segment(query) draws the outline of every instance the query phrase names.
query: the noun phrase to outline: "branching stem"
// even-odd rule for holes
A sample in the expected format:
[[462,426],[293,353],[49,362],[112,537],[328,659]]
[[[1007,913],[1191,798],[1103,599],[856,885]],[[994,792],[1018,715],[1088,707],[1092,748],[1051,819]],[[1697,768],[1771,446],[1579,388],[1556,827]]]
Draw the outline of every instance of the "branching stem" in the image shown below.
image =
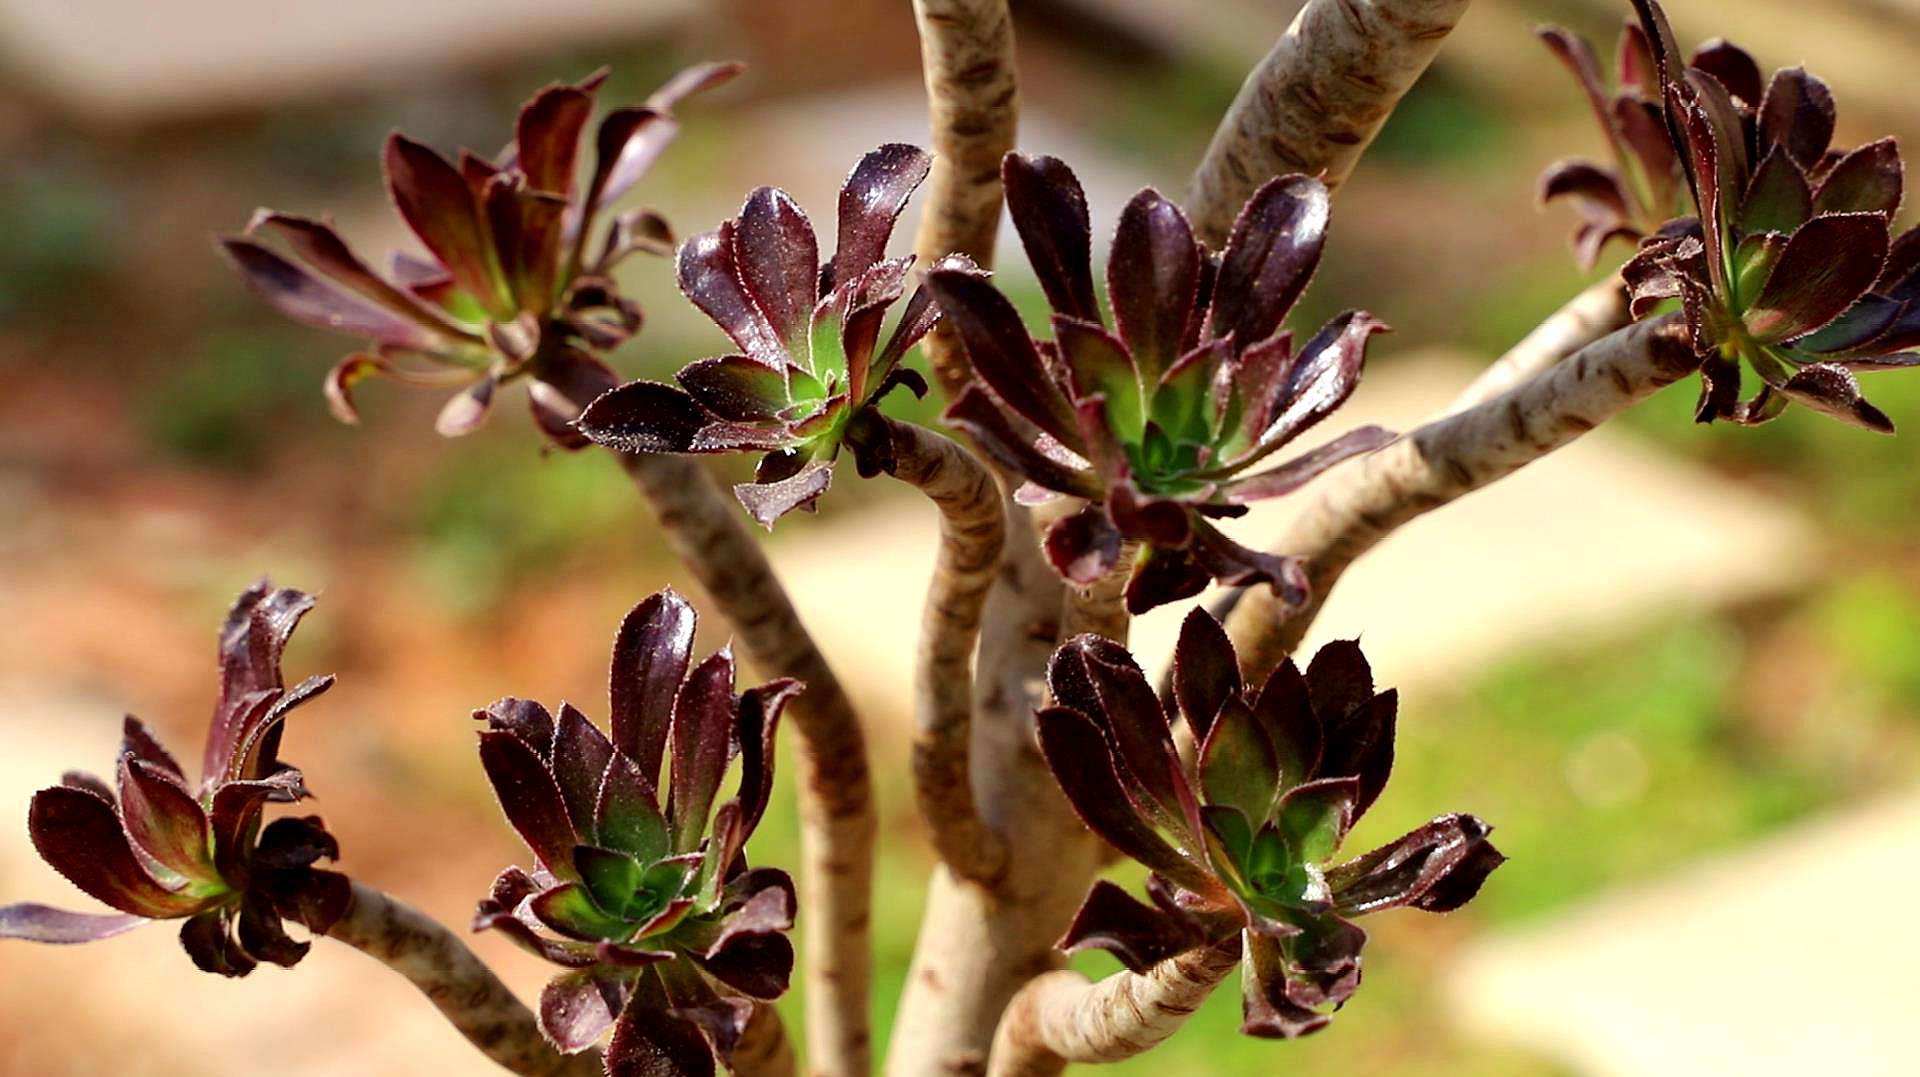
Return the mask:
[[1006,843],[981,817],[973,797],[969,759],[973,698],[973,663],[987,594],[993,582],[1006,539],[1002,493],[984,463],[957,443],[931,430],[882,418],[890,434],[895,463],[891,474],[923,492],[941,512],[941,544],[925,604],[915,672],[916,730],[911,757],[916,797],[941,859],[961,879],[991,885],[1005,872]]
[[329,937],[361,951],[404,977],[432,1002],[465,1038],[500,1067],[525,1077],[598,1077],[603,1068],[598,1051],[565,1056],[552,1047],[541,1034],[535,1017],[456,934],[424,913],[363,883],[355,882],[348,912],[328,933]]

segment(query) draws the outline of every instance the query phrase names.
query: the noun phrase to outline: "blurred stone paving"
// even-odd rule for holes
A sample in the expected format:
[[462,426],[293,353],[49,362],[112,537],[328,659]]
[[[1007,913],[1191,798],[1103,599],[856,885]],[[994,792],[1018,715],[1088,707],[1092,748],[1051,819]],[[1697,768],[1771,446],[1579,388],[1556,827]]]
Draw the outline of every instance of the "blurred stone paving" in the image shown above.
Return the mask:
[[1852,1077],[1892,1077],[1916,1073],[1914,1038],[1920,1027],[1920,932],[1913,930],[1915,894],[1920,888],[1920,796],[1919,790],[1796,827],[1664,881],[1607,894],[1540,927],[1484,938],[1461,953],[1447,984],[1454,1009],[1473,1032],[1533,1046],[1593,1077],[1737,1074],[1746,1077],[1798,1077],[1840,1072]]

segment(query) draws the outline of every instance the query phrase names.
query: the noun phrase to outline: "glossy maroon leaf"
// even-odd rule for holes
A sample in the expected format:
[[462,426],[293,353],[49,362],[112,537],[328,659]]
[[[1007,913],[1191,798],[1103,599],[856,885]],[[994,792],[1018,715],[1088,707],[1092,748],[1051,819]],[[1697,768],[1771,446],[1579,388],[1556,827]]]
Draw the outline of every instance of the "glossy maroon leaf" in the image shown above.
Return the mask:
[[1286,495],[1300,488],[1325,471],[1354,457],[1370,454],[1392,443],[1398,436],[1394,432],[1375,426],[1365,426],[1349,432],[1322,446],[1268,470],[1230,482],[1225,489],[1228,501],[1235,503],[1244,503]]
[[193,881],[212,882],[218,878],[211,860],[211,838],[207,817],[198,800],[175,778],[153,765],[122,755],[119,772],[119,814],[128,839],[160,865]]
[[793,945],[786,935],[777,933],[739,933],[728,936],[726,940],[709,953],[688,955],[705,973],[743,995],[762,1000],[776,999],[788,989],[795,955]]
[[1847,214],[1813,218],[1792,235],[1770,278],[1744,314],[1745,327],[1756,339],[1766,342],[1785,340],[1818,330],[1845,312],[1873,285],[1884,265],[1889,242],[1885,220],[1876,214]]
[[626,453],[691,453],[700,432],[709,420],[691,395],[679,388],[652,381],[632,381],[599,397],[582,412],[576,426],[591,442]]
[[[896,367],[908,351],[925,337],[939,321],[941,313],[929,289],[922,285],[909,297],[893,332],[872,363],[868,378],[877,385]],[[928,270],[982,273],[966,255],[953,254],[936,260]]]
[[1205,942],[1196,926],[1189,920],[1174,917],[1159,909],[1141,902],[1110,881],[1096,880],[1055,948],[1069,954],[1098,949],[1110,953],[1132,972],[1143,973],[1156,964]]
[[1803,169],[1812,170],[1820,163],[1830,144],[1834,133],[1836,112],[1831,92],[1823,81],[1799,68],[1776,71],[1766,91],[1758,112],[1759,145],[1781,145]]
[[1290,656],[1270,673],[1253,703],[1254,717],[1266,731],[1275,751],[1283,786],[1299,785],[1316,774],[1323,754],[1325,736],[1320,717],[1315,713],[1306,679]]
[[855,165],[841,187],[838,204],[837,249],[832,261],[832,279],[835,284],[856,280],[884,256],[898,217],[913,193],[925,179],[931,167],[931,157],[915,146],[889,142],[868,153]]
[[1190,890],[1205,892],[1213,887],[1206,873],[1167,844],[1131,807],[1124,785],[1114,768],[1107,741],[1093,720],[1076,710],[1057,706],[1041,710],[1036,720],[1042,752],[1073,808],[1090,829],[1120,851]]
[[1292,364],[1274,402],[1265,409],[1273,412],[1273,420],[1258,432],[1255,448],[1236,462],[1237,467],[1266,456],[1305,432],[1345,403],[1359,383],[1371,337],[1389,330],[1385,323],[1364,312],[1348,312],[1335,318],[1309,341]]
[[691,96],[710,91],[732,80],[746,69],[746,65],[738,61],[706,61],[690,65],[677,72],[650,95],[646,103],[651,107],[669,110]]
[[1812,212],[1817,215],[1844,213],[1876,213],[1891,219],[1897,214],[1902,202],[1904,170],[1896,139],[1885,138],[1862,146],[1843,156],[1827,175],[1815,195]]
[[179,895],[158,883],[135,855],[113,807],[90,792],[61,786],[39,790],[30,801],[28,829],[36,851],[49,865],[90,896],[123,912],[150,918],[178,916],[193,911],[200,904],[199,899]]
[[659,806],[656,782],[653,775],[643,771],[639,763],[616,750],[602,778],[594,809],[594,830],[599,841],[608,846],[651,860],[669,853],[670,841],[667,822]]
[[1188,505],[1173,499],[1144,494],[1132,481],[1121,478],[1110,487],[1106,504],[1107,514],[1113,524],[1124,536],[1157,545],[1175,547],[1184,546],[1191,536],[1193,511]]
[[503,731],[491,730],[480,733],[480,760],[507,819],[539,861],[550,872],[562,878],[572,878],[571,851],[580,839],[570,820],[562,792],[539,755],[515,735]]
[[1270,585],[1285,605],[1296,606],[1305,603],[1308,593],[1308,584],[1298,558],[1253,550],[1233,541],[1209,524],[1198,522],[1189,549],[1196,563],[1217,582],[1227,586]]
[[734,260],[741,283],[789,356],[807,357],[811,318],[818,298],[819,256],[813,227],[807,216],[785,191],[763,186],[750,193],[738,216],[732,236]]
[[1144,382],[1150,385],[1187,350],[1184,343],[1186,329],[1194,314],[1194,301],[1199,285],[1201,257],[1189,223],[1179,207],[1150,187],[1136,195],[1123,210],[1114,238],[1107,270],[1108,292],[1120,338],[1124,339]]
[[493,378],[487,376],[449,399],[437,415],[434,426],[436,433],[443,437],[458,437],[470,434],[481,427],[490,416],[497,383]]
[[647,172],[677,135],[679,124],[660,107],[618,108],[604,117],[595,134],[596,160],[594,173],[581,206],[579,240],[585,240],[584,224],[590,222],[598,210],[617,201]]
[[120,750],[122,755],[150,764],[184,784],[187,779],[182,767],[142,722],[134,715],[126,715],[123,720],[123,732]]
[[779,717],[791,699],[806,689],[800,681],[784,678],[747,690],[739,698],[737,728],[742,768],[738,795],[741,804],[743,840],[755,830],[771,800],[774,774],[774,747]]
[[841,335],[841,350],[846,362],[847,394],[850,401],[867,402],[872,389],[879,384],[870,375],[879,334],[888,311],[903,293],[906,275],[912,263],[912,255],[883,260],[870,267],[848,290]]
[[690,602],[669,587],[645,598],[624,619],[614,641],[609,683],[613,745],[636,762],[656,787],[671,727],[674,701],[689,666],[698,618]]
[[276,798],[278,790],[275,783],[263,781],[224,781],[213,794],[209,818],[216,868],[222,876],[236,877],[244,870],[265,805]]
[[1387,689],[1343,716],[1318,709],[1324,738],[1322,751],[1314,772],[1320,777],[1353,776],[1358,780],[1358,795],[1354,807],[1356,818],[1370,807],[1387,784],[1393,764],[1397,714],[1397,691]]
[[792,475],[776,481],[737,484],[732,488],[735,496],[753,519],[770,530],[779,519],[790,512],[803,509],[810,510],[830,486],[833,472],[830,466],[814,461]]
[[680,291],[721,328],[750,357],[776,370],[784,369],[789,357],[779,334],[748,292],[737,258],[736,222],[728,219],[712,231],[691,237],[681,248],[675,264]]
[[1763,99],[1764,82],[1760,67],[1747,51],[1721,38],[1716,38],[1702,45],[1692,56],[1689,66],[1712,76],[1734,97],[1745,103],[1749,108],[1758,109]]
[[414,321],[372,301],[327,284],[321,278],[251,240],[229,237],[218,240],[222,249],[252,291],[281,314],[297,322],[317,328],[366,337],[387,345],[429,350],[442,343],[443,338]]
[[251,893],[243,901],[235,918],[236,936],[242,950],[251,958],[287,968],[296,966],[311,949],[311,943],[293,940],[285,931],[279,915],[268,898],[262,893]]
[[415,234],[449,272],[457,284],[497,317],[510,316],[504,282],[488,239],[488,230],[472,187],[454,166],[433,150],[396,132],[387,141],[384,162],[389,190],[398,211]]
[[1607,88],[1599,59],[1590,43],[1580,35],[1556,26],[1544,26],[1536,29],[1535,33],[1549,49],[1572,73],[1604,131],[1611,134]]
[[442,312],[423,303],[415,294],[402,290],[370,269],[327,222],[264,209],[257,211],[247,230],[251,234],[267,229],[282,238],[300,259],[326,277],[331,283],[375,303],[437,335],[477,340],[474,336],[449,320]]
[[1445,815],[1414,829],[1391,843],[1327,870],[1326,876],[1337,910],[1349,916],[1410,905],[1435,911],[1450,911],[1469,900],[1488,876],[1505,858],[1485,840],[1492,829],[1472,815]]
[[1228,699],[1238,697],[1244,688],[1235,651],[1220,622],[1204,608],[1196,607],[1184,619],[1173,656],[1171,679],[1174,697],[1197,743],[1204,743],[1214,718]]
[[31,903],[0,906],[0,939],[18,939],[46,944],[75,944],[97,941],[118,935],[150,922],[146,917],[123,914],[92,914],[73,912]]
[[1277,794],[1279,770],[1272,743],[1245,703],[1236,698],[1227,700],[1210,726],[1206,740],[1200,746],[1198,764],[1200,780],[1207,804],[1233,807],[1256,826],[1265,821]]
[[1540,201],[1546,203],[1565,198],[1583,199],[1594,204],[1615,219],[1625,221],[1631,217],[1628,197],[1617,172],[1586,160],[1571,159],[1553,163],[1541,177],[1538,194]]
[[1336,640],[1323,645],[1310,662],[1306,672],[1312,706],[1323,722],[1330,723],[1342,718],[1370,702],[1375,695],[1371,670],[1357,640]]
[[786,378],[782,373],[743,355],[729,355],[698,360],[679,371],[676,378],[694,400],[708,411],[725,420],[743,422],[764,421],[772,418],[789,405]]
[[1900,322],[1908,308],[1906,303],[1879,295],[1870,293],[1821,330],[1795,341],[1793,349],[1825,355],[1844,356],[1881,350],[1882,341]]
[[1011,471],[1048,490],[1091,498],[1099,496],[1100,487],[1085,466],[1072,466],[1039,449],[1034,443],[1041,435],[1030,429],[1022,431],[985,390],[976,385],[968,385],[942,415],[945,422],[969,435],[987,455]]
[[232,936],[229,910],[223,908],[206,911],[183,922],[179,937],[182,945],[195,965],[204,972],[235,978],[247,976],[258,964],[246,954]]
[[1807,220],[1813,211],[1813,196],[1805,175],[1784,149],[1776,147],[1768,151],[1756,171],[1743,200],[1739,221],[1741,230],[1750,233],[1774,232],[1791,233]]
[[1266,339],[1278,330],[1309,282],[1321,259],[1330,209],[1328,190],[1316,179],[1295,175],[1272,179],[1255,192],[1237,218],[1222,256],[1209,316],[1210,336],[1219,337],[1230,334],[1241,349]]
[[1098,699],[1098,710],[1089,715],[1102,725],[1117,773],[1123,777],[1133,804],[1162,828],[1192,839],[1186,806],[1193,796],[1187,789],[1167,718],[1155,692],[1138,666],[1131,661],[1111,662],[1091,653],[1084,656],[1084,667]]
[[539,1003],[539,1022],[542,1033],[563,1053],[578,1053],[595,1044],[613,1024],[626,1001],[615,973],[596,967],[568,972],[554,978],[543,988]]
[[1243,1034],[1260,1038],[1293,1039],[1322,1030],[1331,1020],[1331,1015],[1321,1013],[1287,998],[1285,960],[1281,953],[1281,940],[1249,930],[1243,936],[1247,949],[1247,974],[1242,977]]
[[679,852],[692,852],[705,833],[719,785],[732,755],[734,662],[729,649],[722,649],[695,666],[675,697],[670,743],[672,763],[667,813],[673,832],[674,849]]
[[602,778],[613,753],[612,743],[581,712],[569,704],[562,703],[557,718],[551,765],[553,775],[559,788],[575,833],[591,841],[595,834],[594,810]]
[[977,273],[948,270],[929,272],[926,283],[948,322],[958,334],[977,375],[1010,409],[1070,448],[1078,451],[1083,444],[1068,399],[1048,378],[1040,356],[1013,306],[995,287]]
[[576,86],[550,85],[541,91],[523,107],[517,119],[515,140],[516,164],[532,189],[567,196],[571,194],[581,136],[593,107],[593,93]]
[[716,1070],[712,1053],[705,1038],[694,1024],[643,1005],[629,1004],[624,1010],[616,1024],[605,1058],[608,1077],[714,1077]]
[[1075,173],[1059,158],[1009,153],[1003,160],[1001,170],[1008,212],[1021,239],[1030,264],[1054,311],[1086,321],[1101,321],[1091,270],[1091,230],[1087,201]]
[[1860,392],[1857,380],[1850,371],[1836,364],[1820,363],[1801,368],[1779,390],[1790,399],[1855,426],[1885,434],[1893,434],[1895,430],[1892,420],[1882,411],[1864,399]]

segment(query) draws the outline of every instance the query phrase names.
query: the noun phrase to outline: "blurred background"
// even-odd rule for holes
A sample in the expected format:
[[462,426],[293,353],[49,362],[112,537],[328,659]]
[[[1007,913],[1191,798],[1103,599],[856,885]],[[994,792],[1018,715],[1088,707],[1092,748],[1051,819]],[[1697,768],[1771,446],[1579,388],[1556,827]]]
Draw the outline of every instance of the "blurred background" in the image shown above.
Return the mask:
[[[787,187],[824,222],[839,178],[866,147],[927,137],[913,28],[904,0],[168,0],[0,0],[0,854],[0,899],[89,904],[33,856],[22,825],[29,795],[68,767],[107,770],[127,710],[192,754],[211,706],[214,630],[230,598],[262,573],[322,596],[289,657],[290,676],[335,670],[341,685],[288,730],[286,754],[304,767],[352,871],[458,925],[498,868],[526,857],[502,823],[474,759],[470,710],[506,693],[570,700],[603,717],[606,650],[621,613],[663,583],[689,588],[621,474],[600,454],[545,454],[518,407],[460,443],[432,435],[436,395],[368,385],[359,429],[328,418],[319,378],[352,342],[288,325],[251,298],[211,252],[210,234],[241,229],[256,205],[333,215],[369,255],[404,242],[379,185],[378,146],[394,126],[444,149],[504,142],[517,103],[546,82],[613,67],[603,103],[635,102],[684,61],[738,56],[749,76],[686,107],[684,136],[632,198],[664,210],[684,234],[709,227],[761,182]],[[1236,993],[1225,991],[1165,1049],[1116,1073],[1488,1074],[1909,1073],[1920,931],[1910,913],[1920,835],[1920,449],[1796,411],[1761,431],[1693,425],[1690,381],[1560,455],[1407,529],[1344,582],[1317,635],[1363,633],[1380,679],[1403,689],[1399,773],[1354,848],[1446,810],[1482,813],[1512,860],[1469,910],[1444,919],[1408,913],[1371,920],[1366,986],[1325,1034],[1291,1045],[1239,1038]],[[1574,86],[1529,32],[1541,20],[1579,27],[1609,47],[1626,5],[1608,0],[1479,0],[1338,200],[1332,246],[1295,329],[1359,305],[1391,322],[1351,418],[1411,424],[1585,283],[1566,253],[1570,214],[1535,207],[1534,178],[1551,159],[1603,150]],[[163,925],[78,951],[0,946],[0,1073],[45,1075],[481,1073],[486,1066],[403,983],[343,948],[319,945],[304,966],[229,983],[193,971]],[[1024,149],[1067,157],[1087,183],[1099,232],[1142,184],[1178,192],[1241,78],[1292,18],[1288,0],[1019,0]],[[804,610],[866,710],[883,798],[876,1007],[884,1030],[911,947],[929,860],[903,786],[909,638],[932,545],[932,515],[910,495],[845,471],[817,517],[790,519],[769,541]],[[1920,133],[1910,77],[1920,58],[1920,0],[1669,0],[1683,41],[1725,34],[1774,67],[1804,63],[1836,86],[1844,142]],[[717,332],[673,295],[665,262],[633,260],[624,269],[650,325],[617,359],[626,375],[659,375],[721,347]],[[1920,430],[1920,376],[1873,375],[1868,392],[1908,430]],[[539,963],[486,937],[475,943],[524,994],[544,979]],[[784,811],[756,839],[758,861],[791,862],[795,825]],[[1140,624],[1142,659],[1160,662],[1179,610]],[[1279,531],[1284,504],[1241,525],[1249,541]],[[1013,292],[1038,298],[1017,254],[999,267]],[[701,648],[725,642],[711,618]]]

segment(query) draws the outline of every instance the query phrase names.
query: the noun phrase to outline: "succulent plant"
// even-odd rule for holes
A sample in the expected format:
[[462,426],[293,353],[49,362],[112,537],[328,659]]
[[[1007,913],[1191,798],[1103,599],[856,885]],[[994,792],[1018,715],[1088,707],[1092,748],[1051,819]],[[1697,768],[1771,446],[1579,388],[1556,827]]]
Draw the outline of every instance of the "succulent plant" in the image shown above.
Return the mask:
[[[1540,179],[1541,201],[1571,200],[1581,216],[1572,241],[1582,269],[1592,269],[1606,244],[1617,238],[1636,243],[1682,213],[1686,190],[1681,166],[1665,124],[1652,49],[1637,22],[1626,22],[1615,52],[1615,78],[1609,86],[1598,53],[1586,39],[1561,27],[1542,27],[1537,34],[1575,76],[1606,137],[1611,164],[1573,157],[1553,163]],[[1700,48],[1691,62],[1707,72],[1724,72],[1752,62],[1745,53],[1721,41]]]
[[312,677],[288,689],[279,668],[285,643],[313,601],[300,591],[273,588],[264,581],[240,596],[219,635],[220,693],[203,756],[202,777],[197,786],[140,720],[128,715],[116,770],[118,792],[96,776],[76,771],[32,796],[29,832],[39,854],[74,885],[119,912],[105,915],[67,911],[34,904],[0,906],[0,936],[49,943],[79,943],[111,937],[154,920],[183,920],[180,941],[198,968],[229,977],[245,976],[262,960],[291,968],[311,946],[288,936],[283,920],[323,935],[347,911],[351,890],[346,876],[313,866],[321,859],[338,859],[338,845],[317,817],[262,818],[268,803],[293,803],[308,795],[300,771],[277,758],[282,725],[289,712],[330,688],[332,677]]
[[1448,912],[1469,901],[1503,858],[1487,839],[1491,828],[1472,815],[1443,815],[1383,847],[1341,862],[1334,859],[1345,835],[1381,794],[1392,767],[1397,694],[1375,691],[1368,662],[1355,642],[1328,643],[1303,673],[1288,659],[1259,687],[1243,683],[1234,650],[1217,620],[1197,609],[1184,622],[1175,652],[1172,696],[1197,743],[1194,762],[1184,762],[1176,748],[1169,714],[1126,649],[1095,635],[1075,638],[1055,653],[1048,679],[1056,704],[1038,715],[1039,740],[1048,765],[1089,829],[1150,871],[1147,905],[1110,882],[1097,882],[1060,943],[1065,950],[1107,949],[1135,972],[1198,945],[1243,936],[1243,1032],[1288,1039],[1320,1029],[1359,986],[1365,932],[1349,918],[1401,906]]
[[[678,385],[633,381],[594,403],[578,424],[589,439],[627,452],[683,454],[761,452],[755,482],[736,485],[736,495],[753,516],[767,526],[794,509],[811,508],[831,483],[831,467],[844,444],[864,477],[885,469],[890,458],[883,425],[859,421],[897,386],[923,396],[928,387],[919,373],[900,364],[905,355],[933,326],[940,315],[923,288],[909,298],[884,346],[879,341],[888,312],[904,294],[913,256],[885,258],[887,244],[901,210],[928,173],[931,160],[915,146],[887,143],[862,157],[839,191],[837,250],[823,265],[810,219],[785,191],[766,186],[751,192],[737,216],[683,244],[677,259],[678,283],[685,296],[724,331],[740,352],[696,361],[676,374]],[[934,268],[971,272],[973,264],[961,255],[936,261]]]
[[1297,351],[1283,323],[1320,262],[1330,205],[1324,185],[1304,176],[1281,177],[1262,186],[1243,208],[1222,253],[1207,252],[1177,206],[1150,188],[1133,197],[1120,217],[1106,276],[1117,333],[1105,329],[1090,270],[1090,224],[1085,196],[1073,172],[1058,159],[1009,154],[1002,165],[1008,208],[1053,310],[1051,342],[1035,342],[1010,302],[978,271],[946,267],[929,273],[928,285],[956,332],[979,379],[952,403],[946,418],[1027,483],[1018,495],[1028,503],[1066,494],[1088,504],[1050,526],[1044,543],[1053,566],[1073,583],[1088,584],[1114,569],[1130,541],[1140,544],[1125,597],[1133,613],[1200,592],[1210,579],[1236,585],[1267,583],[1295,604],[1305,600],[1305,580],[1295,561],[1252,551],[1228,539],[1210,521],[1244,514],[1248,503],[1289,493],[1341,460],[1382,447],[1393,435],[1376,427],[1359,428],[1313,451],[1261,470],[1271,456],[1336,410],[1358,383],[1369,337],[1386,326],[1362,311],[1339,315]]
[[[533,871],[508,868],[479,907],[474,928],[500,930],[524,948],[568,970],[547,984],[540,1002],[540,1027],[566,1052],[585,1051],[612,1027],[608,1072],[713,1073],[712,1050],[727,1056],[752,1009],[748,999],[771,999],[785,993],[795,955],[785,934],[794,920],[794,889],[786,872],[747,866],[741,851],[767,807],[772,785],[774,735],[779,714],[800,685],[784,679],[735,695],[733,657],[725,649],[691,665],[696,616],[686,600],[668,589],[646,599],[624,620],[614,645],[610,682],[610,736],[566,703],[555,713],[529,700],[507,698],[475,714],[488,725],[480,735],[480,759],[508,819],[536,857]],[[737,756],[741,768],[737,794],[715,807],[724,776]],[[670,756],[664,804],[660,796],[662,760]],[[650,1058],[671,1069],[645,1069]]]
[[[727,81],[741,69],[738,64],[701,64],[679,72],[639,107],[615,108],[594,131],[595,163],[584,184],[575,181],[582,140],[605,71],[574,85],[549,85],[520,111],[513,142],[495,159],[462,150],[457,164],[397,132],[386,143],[384,168],[393,203],[429,257],[396,251],[384,276],[357,256],[327,221],[261,209],[241,237],[222,237],[220,245],[251,288],[278,311],[298,322],[369,338],[369,348],[340,360],[324,382],[330,406],[341,421],[357,422],[352,388],[367,377],[460,388],[441,411],[435,427],[446,437],[469,433],[486,421],[499,386],[525,377],[535,420],[552,443],[570,449],[586,444],[571,426],[583,406],[619,380],[594,354],[617,347],[639,329],[642,312],[619,292],[612,270],[631,253],[671,251],[672,233],[659,214],[643,209],[620,214],[590,252],[597,218],[640,179],[678,132],[672,110],[684,98]],[[282,256],[263,240],[277,239],[293,257]]]
[[[1653,52],[1669,125],[1699,216],[1674,222],[1646,242],[1623,270],[1639,317],[1669,298],[1681,300],[1695,349],[1703,358],[1703,387],[1697,417],[1755,424],[1775,418],[1793,401],[1855,425],[1891,434],[1892,420],[1862,397],[1855,372],[1920,364],[1920,283],[1920,232],[1891,238],[1890,227],[1902,200],[1904,168],[1895,140],[1883,139],[1844,152],[1831,146],[1836,117],[1832,95],[1822,81],[1800,69],[1781,70],[1763,85],[1758,66],[1732,46],[1720,45],[1718,65],[1683,67],[1671,29],[1657,3],[1636,0]],[[1756,396],[1741,401],[1741,366],[1750,367],[1763,384]]]

